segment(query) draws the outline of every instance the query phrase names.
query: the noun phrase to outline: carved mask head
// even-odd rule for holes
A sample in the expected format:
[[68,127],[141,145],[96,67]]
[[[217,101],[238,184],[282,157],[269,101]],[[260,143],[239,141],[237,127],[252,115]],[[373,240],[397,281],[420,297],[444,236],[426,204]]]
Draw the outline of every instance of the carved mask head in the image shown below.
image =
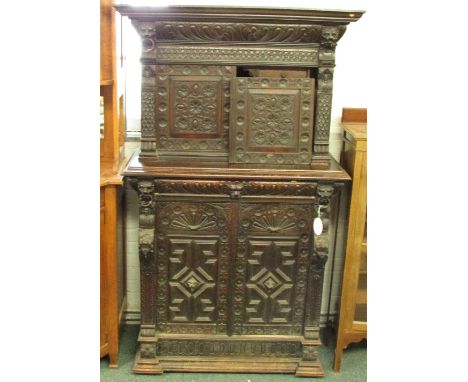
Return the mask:
[[141,22],[138,27],[139,30],[142,37],[145,38],[149,38],[154,36],[156,32],[156,29],[154,24],[150,22]]
[[320,187],[319,185],[318,192],[319,196],[323,198],[328,198],[332,196],[334,190],[333,186],[327,185],[321,185]]
[[324,81],[331,81],[333,77],[332,73],[329,69],[325,69],[324,71],[320,73],[320,79]]
[[339,28],[326,26],[322,28],[322,38],[327,42],[336,42],[338,39],[338,34],[339,36],[338,29]]
[[153,187],[153,183],[150,181],[142,181],[138,183],[138,188],[141,194],[142,193],[149,193],[152,191]]

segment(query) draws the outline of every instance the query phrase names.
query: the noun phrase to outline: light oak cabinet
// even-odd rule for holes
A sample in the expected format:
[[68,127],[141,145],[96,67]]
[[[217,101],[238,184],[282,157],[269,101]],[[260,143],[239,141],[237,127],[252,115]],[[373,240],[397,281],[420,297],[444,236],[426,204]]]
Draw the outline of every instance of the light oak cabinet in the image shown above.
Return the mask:
[[342,123],[344,130],[344,140],[342,154],[342,165],[352,177],[352,184],[346,252],[344,268],[338,330],[334,364],[334,370],[339,372],[344,349],[352,342],[358,342],[367,337],[367,222],[366,218],[367,210],[367,109],[343,109]]
[[123,95],[119,96],[116,57],[116,28],[115,11],[112,6],[112,0],[101,0],[100,5],[101,27],[100,39],[101,47],[100,94],[104,101],[104,130],[101,134],[100,143],[100,357],[109,356],[109,367],[117,367],[118,357],[119,318],[125,305],[123,272],[124,266],[122,253],[118,254],[117,245],[118,236],[117,229],[117,223],[118,215],[122,213],[121,204],[119,200],[119,190],[122,184],[122,178],[119,174],[123,141],[121,132],[122,132],[124,118],[123,111]]

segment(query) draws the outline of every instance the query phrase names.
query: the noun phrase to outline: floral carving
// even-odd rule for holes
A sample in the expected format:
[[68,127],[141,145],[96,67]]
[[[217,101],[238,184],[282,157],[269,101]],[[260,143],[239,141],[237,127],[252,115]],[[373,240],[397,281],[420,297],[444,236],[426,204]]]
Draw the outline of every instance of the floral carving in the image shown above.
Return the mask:
[[231,121],[231,143],[234,148],[229,155],[232,163],[262,163],[285,164],[308,163],[311,158],[311,136],[313,121],[313,100],[314,80],[307,78],[278,78],[255,77],[251,78],[238,78],[235,83]]
[[295,116],[293,108],[293,104],[297,102],[296,97],[289,95],[251,95],[252,104],[251,108],[252,112],[251,121],[251,125],[254,144],[258,146],[287,146],[291,144],[295,120]]
[[234,74],[233,68],[229,66],[205,65],[156,65],[156,104],[155,117],[157,150],[160,155],[179,155],[183,152],[190,152],[190,154],[197,152],[210,152],[225,156],[227,152],[229,120],[230,86],[230,79]]
[[156,344],[150,343],[144,343],[140,344],[140,354],[142,358],[148,359],[156,357]]
[[175,107],[174,116],[174,132],[193,132],[216,133],[216,116],[218,107],[216,97],[217,93],[216,84],[211,82],[205,81],[196,82],[190,81],[175,81],[174,90],[175,98],[174,103]]

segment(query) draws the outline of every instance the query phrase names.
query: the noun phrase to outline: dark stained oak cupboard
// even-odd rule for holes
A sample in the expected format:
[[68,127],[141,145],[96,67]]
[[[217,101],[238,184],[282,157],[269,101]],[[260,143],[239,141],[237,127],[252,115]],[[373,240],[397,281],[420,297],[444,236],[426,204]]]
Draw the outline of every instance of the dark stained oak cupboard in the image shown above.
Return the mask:
[[[141,279],[141,323],[134,372],[154,374],[170,371],[202,371],[294,373],[299,376],[323,376],[318,357],[320,309],[324,267],[328,256],[330,216],[340,189],[350,176],[330,157],[328,150],[335,46],[349,22],[358,20],[362,12],[216,7],[174,7],[158,8],[117,6],[118,11],[131,19],[142,40],[142,84],[141,149],[130,161],[124,173],[126,181],[137,190],[139,202],[139,248]],[[323,232],[313,233],[313,221],[318,216],[323,223]]]

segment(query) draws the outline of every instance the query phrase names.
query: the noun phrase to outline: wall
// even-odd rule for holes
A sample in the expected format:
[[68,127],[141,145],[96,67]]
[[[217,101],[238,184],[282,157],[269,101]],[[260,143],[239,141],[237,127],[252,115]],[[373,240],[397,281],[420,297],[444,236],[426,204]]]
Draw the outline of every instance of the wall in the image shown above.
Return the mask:
[[[342,129],[340,125],[342,107],[367,107],[368,93],[364,64],[367,58],[368,14],[366,14],[356,23],[350,24],[343,38],[339,41],[336,53],[336,66],[334,74],[334,90],[330,137],[330,151],[333,157],[338,160],[342,144]],[[127,297],[127,308],[126,319],[128,323],[137,323],[139,319],[140,301],[140,289],[138,253],[138,210],[136,194],[133,189],[127,188],[127,219],[126,224],[127,234],[126,253]],[[345,226],[341,224],[337,232],[335,258],[328,261],[325,269],[324,286],[322,305],[322,324],[328,319],[334,320],[337,314],[341,283],[341,275],[343,267],[345,244]],[[340,221],[345,221],[347,205],[347,198],[343,197],[340,203]],[[126,142],[125,148],[127,157],[140,146],[138,142]],[[140,81],[132,75],[133,81]],[[353,9],[363,9],[357,6]]]

